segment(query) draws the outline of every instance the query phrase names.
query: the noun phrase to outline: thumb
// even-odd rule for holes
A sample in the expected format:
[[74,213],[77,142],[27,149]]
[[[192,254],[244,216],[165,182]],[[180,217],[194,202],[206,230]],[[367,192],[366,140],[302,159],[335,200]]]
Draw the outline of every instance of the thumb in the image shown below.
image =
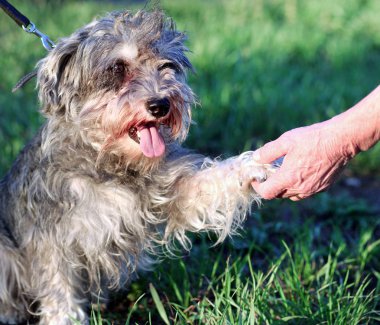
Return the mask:
[[265,145],[258,149],[253,153],[253,157],[257,162],[262,163],[270,163],[283,156],[287,154],[287,150],[280,138],[279,139],[266,143]]
[[265,181],[261,183],[254,181],[251,182],[251,185],[254,191],[261,196],[261,198],[268,200],[273,199],[280,196],[285,191],[287,183],[287,181],[281,173],[276,175],[276,173],[270,177]]

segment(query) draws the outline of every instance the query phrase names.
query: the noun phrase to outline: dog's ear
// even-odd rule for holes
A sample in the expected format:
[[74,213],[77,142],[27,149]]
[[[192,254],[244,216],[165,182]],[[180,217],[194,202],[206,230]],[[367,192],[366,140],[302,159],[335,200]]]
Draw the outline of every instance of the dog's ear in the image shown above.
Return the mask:
[[74,33],[71,37],[63,38],[49,54],[37,64],[38,73],[37,74],[37,86],[39,90],[39,96],[42,106],[42,112],[47,115],[64,114],[68,104],[65,100],[70,92],[71,98],[76,91],[72,85],[67,84],[69,74],[67,70],[70,70],[69,66],[75,61],[74,56],[76,55],[79,46],[84,39],[88,37],[88,33],[85,29],[80,32]]

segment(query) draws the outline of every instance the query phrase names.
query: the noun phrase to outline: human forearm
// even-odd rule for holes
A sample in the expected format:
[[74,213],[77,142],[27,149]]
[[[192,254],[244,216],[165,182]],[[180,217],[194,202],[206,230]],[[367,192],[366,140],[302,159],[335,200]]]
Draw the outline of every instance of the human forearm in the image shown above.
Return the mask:
[[347,153],[352,156],[353,156],[362,151],[366,151],[374,145],[380,140],[380,86],[379,86],[358,103],[352,107],[352,108],[333,118],[329,121],[332,126],[336,126],[336,133],[337,131],[344,147],[345,145],[347,149],[352,151]]
[[263,198],[270,199],[277,197],[288,197],[293,200],[305,198],[323,190],[330,186],[350,159],[360,152],[367,150],[377,143],[380,139],[380,85],[361,101],[350,109],[329,120],[308,126],[295,129],[286,132],[277,139],[266,144],[255,152],[256,160],[261,163],[269,163],[284,155],[283,163],[280,169],[266,181],[262,183],[253,182],[252,186]]

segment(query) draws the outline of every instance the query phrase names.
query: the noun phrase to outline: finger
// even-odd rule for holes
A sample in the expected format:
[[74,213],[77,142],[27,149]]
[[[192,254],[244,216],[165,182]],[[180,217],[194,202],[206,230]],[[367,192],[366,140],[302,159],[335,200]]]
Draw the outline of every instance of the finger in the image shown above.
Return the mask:
[[279,139],[266,143],[265,145],[258,149],[253,153],[253,157],[257,162],[264,163],[270,163],[283,156],[287,154],[287,150],[286,146],[280,138]]
[[277,175],[275,174],[264,182],[260,183],[256,181],[251,182],[251,185],[254,190],[264,199],[268,200],[273,199],[279,197],[281,197],[288,187],[288,180],[279,174]]
[[[295,201],[300,201],[307,197],[305,197],[301,195],[296,195],[288,197],[290,200]],[[282,197],[286,197],[285,195]]]

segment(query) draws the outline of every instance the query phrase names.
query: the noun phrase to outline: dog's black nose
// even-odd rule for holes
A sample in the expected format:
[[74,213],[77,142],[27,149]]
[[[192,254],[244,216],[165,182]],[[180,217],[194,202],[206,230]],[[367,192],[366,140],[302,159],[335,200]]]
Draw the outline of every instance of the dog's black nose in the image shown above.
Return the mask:
[[170,103],[169,99],[165,98],[161,98],[157,99],[151,99],[147,101],[146,106],[146,107],[150,114],[157,118],[163,117],[167,115],[169,111],[170,107]]

